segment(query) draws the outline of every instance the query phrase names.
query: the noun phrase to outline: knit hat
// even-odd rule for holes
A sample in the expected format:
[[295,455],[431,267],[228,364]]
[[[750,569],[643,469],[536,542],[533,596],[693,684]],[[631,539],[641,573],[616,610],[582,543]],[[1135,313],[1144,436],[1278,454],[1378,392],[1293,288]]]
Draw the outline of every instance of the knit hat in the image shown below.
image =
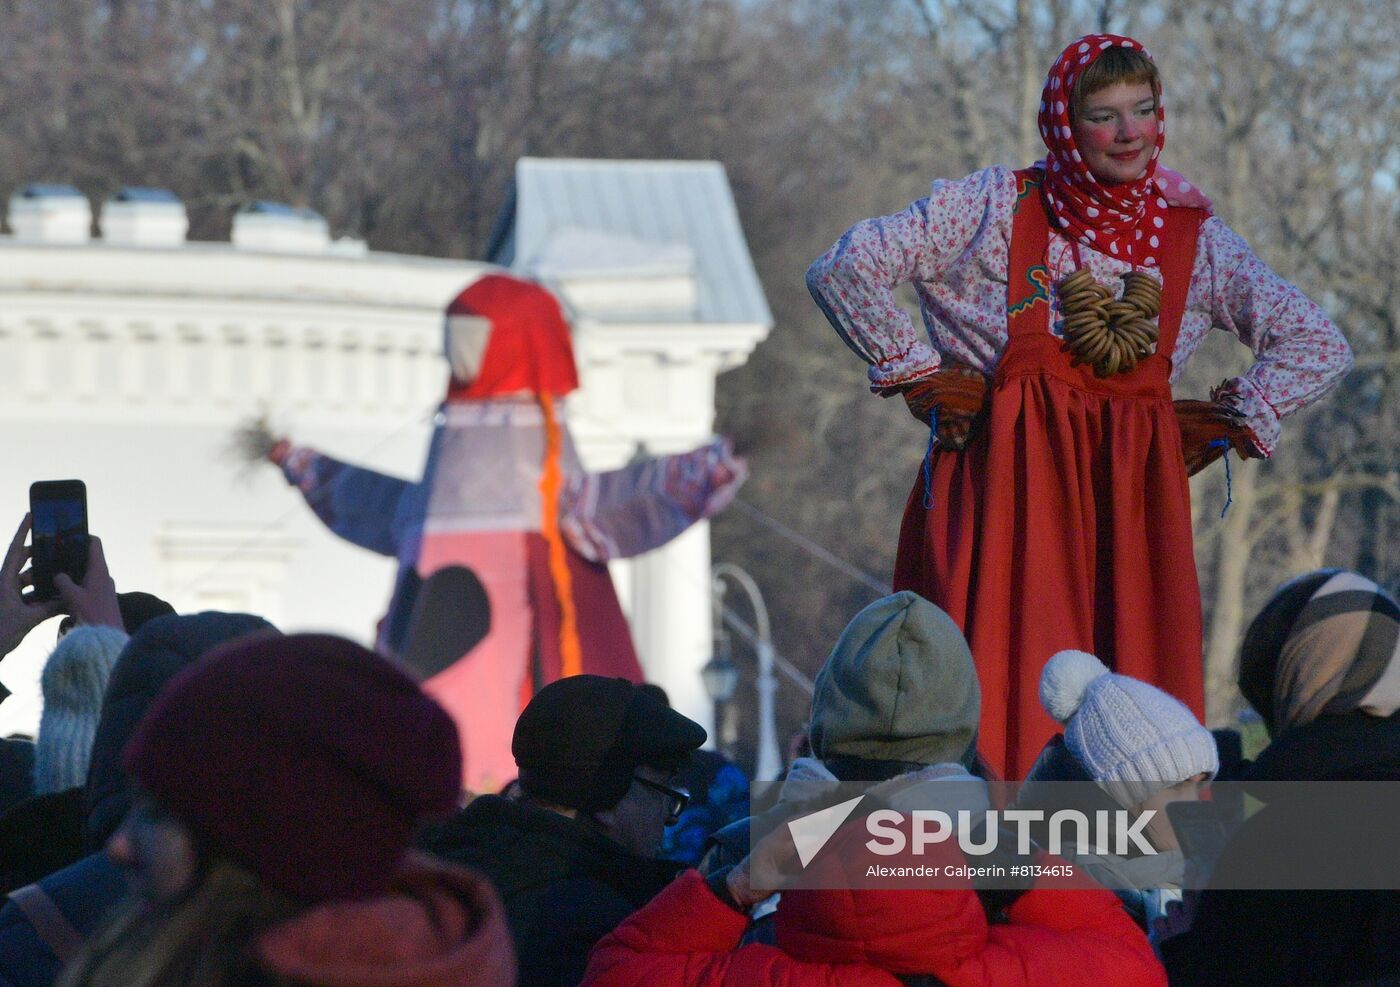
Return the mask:
[[150,593],[138,591],[117,594],[119,607],[127,633],[133,634],[146,623],[158,617],[175,614],[175,609],[170,603]]
[[138,725],[174,676],[218,646],[247,634],[280,634],[267,620],[248,614],[210,611],[191,615],[164,615],[147,621],[127,642],[110,675],[92,748],[86,786],[85,842],[88,853],[101,850],[126,816],[133,802],[130,780],[121,763],[122,753]]
[[[141,626],[157,617],[176,614],[174,607],[166,601],[152,594],[140,591],[118,593],[117,600],[125,631],[129,635],[134,635]],[[70,615],[64,617],[59,626],[59,634],[60,638],[70,632],[76,624],[76,619]]]
[[1065,726],[1065,745],[1097,784],[1124,808],[1136,806],[1155,793],[1202,773],[1214,777],[1219,767],[1216,741],[1183,703],[1158,688],[1131,677],[1111,673],[1094,655],[1069,649],[1056,654],[1045,664],[1040,683],[1040,701],[1050,716]]
[[331,635],[248,636],[220,647],[176,677],[137,728],[122,761],[135,780],[202,839],[273,886],[307,902],[372,898],[386,891],[422,819],[450,813],[457,805],[461,767],[457,731],[449,716],[404,673],[357,644]]
[[1261,715],[1272,734],[1311,722],[1319,717],[1361,713],[1387,718],[1400,709],[1400,607],[1392,596],[1368,578],[1347,570],[1325,569],[1303,575],[1279,588],[1250,626],[1242,643],[1239,685],[1246,698]]
[[45,794],[83,786],[86,782],[90,757],[108,679],[128,638],[123,631],[108,626],[79,626],[61,639],[46,662],[41,677],[43,708],[35,751],[34,774],[34,794]]
[[897,761],[925,764],[961,761],[974,743],[980,708],[980,691],[971,653],[957,624],[942,610],[913,592],[905,591],[880,599],[866,607],[849,622],[817,677],[812,704],[810,732],[812,749],[817,758],[853,757],[876,761]]
[[617,804],[629,790],[635,770],[644,765],[674,771],[707,739],[705,728],[665,705],[653,692],[624,679],[579,674],[558,680],[540,690],[521,713],[512,736],[512,753],[520,770],[520,783],[526,795],[585,812],[603,811]]

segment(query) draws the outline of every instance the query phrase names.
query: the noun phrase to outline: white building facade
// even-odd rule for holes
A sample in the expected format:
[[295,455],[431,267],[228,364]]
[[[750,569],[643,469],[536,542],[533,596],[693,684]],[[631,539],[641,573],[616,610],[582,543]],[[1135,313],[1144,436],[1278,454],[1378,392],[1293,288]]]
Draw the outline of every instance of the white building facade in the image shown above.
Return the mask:
[[[353,462],[405,477],[420,476],[434,415],[449,376],[441,353],[442,313],[449,299],[493,265],[366,252],[356,244],[330,243],[312,217],[270,209],[236,220],[233,244],[186,243],[168,202],[153,203],[144,227],[141,201],[103,209],[117,235],[89,241],[71,212],[87,204],[11,201],[10,237],[0,237],[0,420],[10,452],[0,463],[0,519],[20,520],[32,480],[76,478],[87,483],[91,531],[101,537],[118,589],[154,592],[183,612],[216,609],[258,612],[285,630],[331,630],[369,644],[392,589],[395,563],[329,535],[272,467],[244,470],[230,444],[237,428],[260,414],[293,439]],[[573,310],[581,388],[567,407],[580,454],[591,468],[607,468],[626,460],[639,445],[658,453],[689,448],[712,434],[715,375],[744,361],[772,321],[711,326],[701,316],[694,246],[672,238],[648,253],[691,258],[664,271],[625,252],[595,253],[591,269],[520,262],[512,266],[553,283]],[[616,565],[615,574],[647,675],[671,691],[678,708],[704,722],[710,711],[697,674],[710,652],[709,545],[703,524],[655,554]],[[41,628],[0,667],[0,680],[16,693],[0,707],[0,735],[35,729],[38,670],[53,640],[53,624]]]

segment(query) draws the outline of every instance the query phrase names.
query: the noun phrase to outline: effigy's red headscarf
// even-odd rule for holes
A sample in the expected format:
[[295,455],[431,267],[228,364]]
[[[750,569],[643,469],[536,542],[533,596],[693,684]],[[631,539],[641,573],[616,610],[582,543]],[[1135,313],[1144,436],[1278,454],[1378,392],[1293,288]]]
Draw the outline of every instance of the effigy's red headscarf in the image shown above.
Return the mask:
[[1164,227],[1168,198],[1155,179],[1165,136],[1164,106],[1159,94],[1156,111],[1158,126],[1156,145],[1143,176],[1132,182],[1114,185],[1101,184],[1084,162],[1073,136],[1070,118],[1070,102],[1075,82],[1104,51],[1117,46],[1137,51],[1152,59],[1144,46],[1129,37],[1105,34],[1088,35],[1070,44],[1051,66],[1042,97],[1038,119],[1040,131],[1049,151],[1044,163],[1045,175],[1043,194],[1051,219],[1066,237],[1137,266],[1157,267],[1160,255],[1158,235]]
[[492,326],[478,373],[471,381],[452,380],[449,390],[449,401],[485,400],[516,392],[563,397],[579,387],[569,328],[558,301],[547,289],[530,281],[504,274],[486,274],[456,296],[448,306],[446,316],[469,315],[490,319]]

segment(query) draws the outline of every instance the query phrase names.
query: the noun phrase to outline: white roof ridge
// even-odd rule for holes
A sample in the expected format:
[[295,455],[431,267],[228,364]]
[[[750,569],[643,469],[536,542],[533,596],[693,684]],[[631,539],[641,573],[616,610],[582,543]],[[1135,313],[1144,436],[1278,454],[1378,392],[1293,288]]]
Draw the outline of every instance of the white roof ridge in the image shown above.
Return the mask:
[[519,158],[518,166],[555,165],[562,165],[603,170],[621,167],[657,168],[661,167],[677,170],[707,168],[725,169],[723,162],[713,159],[657,159],[635,158],[602,159],[594,158],[571,158],[527,156]]
[[518,270],[529,266],[553,238],[568,229],[647,242],[685,244],[693,252],[697,297],[694,320],[701,323],[773,325],[773,318],[750,253],[724,165],[717,161],[680,161],[672,159],[580,159],[526,157],[517,161],[514,208],[500,242],[509,246],[499,256],[511,258]]

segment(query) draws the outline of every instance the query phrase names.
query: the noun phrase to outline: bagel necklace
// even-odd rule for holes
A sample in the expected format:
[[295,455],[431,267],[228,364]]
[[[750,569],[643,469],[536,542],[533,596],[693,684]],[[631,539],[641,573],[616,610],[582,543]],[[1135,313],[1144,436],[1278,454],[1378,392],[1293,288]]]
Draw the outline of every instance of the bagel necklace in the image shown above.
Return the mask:
[[1062,279],[1056,289],[1063,321],[1064,349],[1073,354],[1072,365],[1087,364],[1099,378],[1132,371],[1140,361],[1153,353],[1159,336],[1157,320],[1161,307],[1161,287],[1153,278],[1143,272],[1131,271],[1120,276],[1124,286],[1121,298],[1115,300],[1111,289],[1097,282],[1087,267],[1081,267]]

